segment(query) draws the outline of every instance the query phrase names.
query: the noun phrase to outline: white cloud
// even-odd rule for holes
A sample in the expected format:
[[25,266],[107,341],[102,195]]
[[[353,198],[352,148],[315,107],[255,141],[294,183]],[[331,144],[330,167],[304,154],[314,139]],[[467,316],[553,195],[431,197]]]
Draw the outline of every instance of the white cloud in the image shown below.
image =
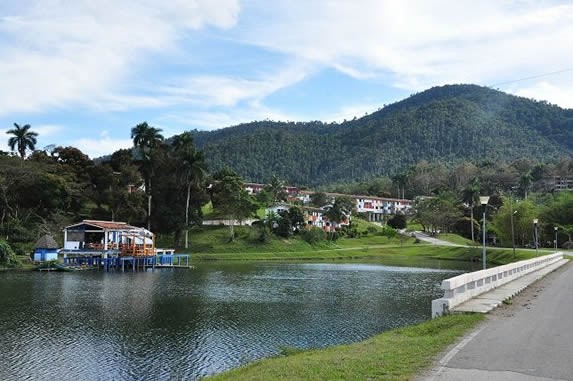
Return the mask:
[[339,123],[345,120],[351,120],[355,118],[359,118],[365,115],[365,114],[369,114],[377,110],[382,106],[377,103],[375,104],[365,104],[349,105],[345,106],[338,110],[333,113],[327,114],[322,116],[318,119],[325,122],[335,122]]
[[539,100],[545,100],[553,104],[556,104],[568,108],[573,108],[573,93],[570,89],[573,84],[573,75],[570,77],[569,86],[564,87],[562,82],[558,85],[557,85],[548,81],[542,81],[534,83],[532,85],[525,87],[519,87],[512,91],[516,95]]
[[208,0],[178,0],[158,3],[152,0],[126,0],[119,2],[111,0],[92,1],[88,0],[45,0],[40,2],[24,3],[17,14],[0,15],[0,93],[1,115],[16,112],[32,112],[50,108],[97,103],[98,99],[107,100],[110,93],[121,93],[122,80],[128,78],[136,68],[145,64],[149,53],[176,51],[177,41],[186,33],[209,25],[220,28],[228,28],[234,25],[238,17],[239,7],[237,0],[222,0],[215,3]]
[[488,84],[514,78],[516,74],[526,76],[561,69],[573,61],[573,50],[565,48],[573,35],[573,5],[549,2],[499,1],[404,1],[396,2],[373,0],[348,2],[317,1],[313,2],[292,0],[260,11],[259,18],[267,21],[245,28],[243,39],[266,48],[337,69],[358,79],[390,74],[393,86],[409,90],[422,90],[434,85],[463,82]]
[[103,130],[97,138],[84,138],[75,140],[70,143],[71,146],[76,147],[91,158],[95,158],[110,154],[120,149],[130,148],[133,142],[129,139],[122,139],[112,138],[107,130]]
[[38,133],[40,137],[51,137],[56,135],[64,131],[65,127],[60,125],[50,124],[43,124],[39,125],[33,125],[30,130]]
[[[300,112],[287,112],[266,106],[266,99],[280,90],[304,80],[328,67],[360,81],[373,81],[412,92],[447,83],[479,83],[487,85],[562,69],[573,63],[573,50],[567,47],[573,35],[573,5],[548,1],[399,1],[362,0],[356,1],[304,0],[249,1],[239,4],[239,0],[173,0],[165,2],[154,0],[74,0],[43,0],[17,3],[12,14],[0,14],[0,116],[66,109],[72,112],[84,106],[99,112],[154,111],[142,118],[163,128],[166,135],[179,132],[176,126],[211,129],[259,119],[290,120],[321,119],[334,122],[358,116],[381,107],[370,99],[361,104],[353,98],[352,104],[335,111],[327,107],[308,116]],[[500,88],[514,93],[572,107],[573,86],[560,75],[539,81],[526,81]],[[221,39],[227,40],[235,52],[218,51],[216,55],[224,64],[201,59],[203,44],[197,52],[187,46],[198,30],[210,28]],[[75,141],[92,156],[132,145],[128,140],[102,136]],[[162,72],[161,61],[180,56],[196,56],[205,66],[195,72],[181,68],[167,77]],[[233,70],[245,47],[271,51],[264,65]],[[47,126],[41,136],[55,136],[63,130]]]
[[212,75],[204,76],[190,76],[186,78],[181,78],[175,81],[178,85],[160,88],[158,92],[161,96],[170,98],[173,103],[175,98],[184,103],[188,102],[206,106],[235,106],[242,101],[259,101],[278,90],[291,85],[304,79],[312,70],[301,64],[294,64],[270,74],[261,74],[258,78],[248,79],[239,77],[217,76]]
[[284,121],[305,121],[309,119],[304,116],[285,113],[271,108],[266,107],[257,102],[250,102],[241,107],[233,108],[228,108],[224,110],[210,111],[203,111],[203,110],[171,114],[166,114],[159,118],[154,125],[162,126],[165,125],[176,125],[180,128],[164,128],[164,131],[173,134],[177,134],[189,129],[212,130],[248,122],[265,120]]

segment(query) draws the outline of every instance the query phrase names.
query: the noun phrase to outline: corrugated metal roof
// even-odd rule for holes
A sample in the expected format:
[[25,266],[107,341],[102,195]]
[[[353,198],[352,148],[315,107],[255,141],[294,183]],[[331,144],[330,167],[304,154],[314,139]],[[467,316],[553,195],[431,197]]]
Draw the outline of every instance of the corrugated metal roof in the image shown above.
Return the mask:
[[66,227],[66,229],[78,226],[84,225],[88,225],[99,228],[104,229],[115,230],[134,229],[138,228],[131,226],[124,222],[105,221],[95,220],[83,220],[82,222],[71,225]]
[[104,230],[119,231],[123,232],[127,234],[138,235],[153,236],[153,233],[144,228],[132,226],[124,222],[105,221],[97,220],[83,220],[82,222],[71,225],[66,227],[65,230],[81,226],[86,225]]
[[105,221],[93,220],[84,220],[83,223],[94,226],[99,227],[103,229],[124,229],[129,228],[138,229],[135,227],[131,226],[124,222]]

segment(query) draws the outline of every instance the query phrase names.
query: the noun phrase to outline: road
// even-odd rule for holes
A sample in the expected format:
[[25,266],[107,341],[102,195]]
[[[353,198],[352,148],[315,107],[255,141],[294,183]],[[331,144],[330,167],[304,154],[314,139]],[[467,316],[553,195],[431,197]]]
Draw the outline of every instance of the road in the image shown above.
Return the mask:
[[486,317],[486,321],[446,354],[431,371],[419,378],[423,380],[447,381],[462,380],[573,380],[573,326],[570,321],[573,316],[573,265],[571,262],[532,285],[521,294],[514,298],[511,305],[501,307]]

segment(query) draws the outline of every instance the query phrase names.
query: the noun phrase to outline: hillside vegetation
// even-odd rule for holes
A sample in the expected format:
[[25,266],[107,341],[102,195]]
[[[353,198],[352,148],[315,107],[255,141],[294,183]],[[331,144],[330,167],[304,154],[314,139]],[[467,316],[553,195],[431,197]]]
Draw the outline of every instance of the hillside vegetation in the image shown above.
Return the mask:
[[227,165],[248,181],[267,182],[274,174],[293,184],[313,186],[393,174],[421,161],[456,163],[462,161],[509,161],[524,158],[540,161],[553,160],[561,156],[569,156],[573,151],[573,110],[506,94],[492,89],[473,85],[449,85],[430,89],[388,106],[367,116],[338,124],[327,124],[320,122],[286,122],[260,121],[214,131],[193,131],[195,142],[203,150],[210,169],[214,171]]

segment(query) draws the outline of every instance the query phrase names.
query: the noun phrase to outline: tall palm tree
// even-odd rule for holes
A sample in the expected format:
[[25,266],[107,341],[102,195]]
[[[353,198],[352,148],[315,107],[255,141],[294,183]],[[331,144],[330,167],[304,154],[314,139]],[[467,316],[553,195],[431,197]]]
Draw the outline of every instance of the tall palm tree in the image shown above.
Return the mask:
[[37,142],[36,138],[38,135],[38,133],[29,131],[31,127],[28,123],[22,127],[16,123],[14,123],[15,128],[8,131],[5,133],[15,135],[9,138],[8,144],[13,152],[16,146],[17,150],[22,159],[24,159],[26,151],[28,148],[33,151]]
[[185,247],[187,250],[189,242],[188,238],[189,228],[189,213],[191,193],[192,186],[200,184],[204,180],[207,173],[207,168],[204,159],[203,152],[195,149],[192,136],[188,131],[175,137],[172,145],[175,155],[178,160],[178,170],[179,178],[186,187],[187,194],[186,196],[185,219]]
[[391,177],[392,182],[397,186],[398,193],[396,197],[404,199],[405,195],[405,187],[408,183],[408,174],[404,172],[399,172],[401,173],[397,173]]
[[147,226],[148,230],[151,230],[151,209],[153,166],[153,150],[160,145],[164,138],[160,133],[163,130],[149,126],[147,122],[142,122],[131,129],[131,137],[135,147],[139,149],[142,161],[142,171],[145,183],[145,189],[148,199],[148,204],[147,217],[148,221]]
[[521,176],[519,182],[519,186],[521,190],[522,190],[524,195],[524,199],[527,199],[529,189],[530,189],[533,182],[533,177],[530,171]]
[[480,189],[479,180],[476,176],[470,180],[468,185],[462,192],[462,201],[468,205],[470,209],[471,236],[472,241],[475,241],[474,232],[474,220],[473,211],[474,207],[479,201],[479,197]]

